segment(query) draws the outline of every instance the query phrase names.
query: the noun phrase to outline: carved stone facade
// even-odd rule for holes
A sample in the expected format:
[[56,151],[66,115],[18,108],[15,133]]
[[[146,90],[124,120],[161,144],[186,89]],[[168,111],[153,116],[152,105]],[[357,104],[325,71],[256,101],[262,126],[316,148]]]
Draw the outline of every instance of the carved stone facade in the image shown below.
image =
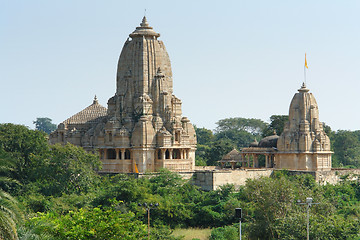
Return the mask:
[[286,124],[283,132],[279,138],[277,145],[278,152],[277,156],[276,165],[276,169],[305,170],[315,171],[320,170],[331,170],[331,161],[330,140],[324,131],[322,122],[319,119],[319,112],[317,103],[312,93],[309,92],[304,83],[302,86],[294,96],[290,105],[289,114],[289,120]]
[[[226,163],[230,163],[233,169],[237,163],[243,168],[257,168],[262,167],[269,168],[308,171],[327,171],[331,170],[331,160],[330,141],[323,128],[323,126],[319,119],[318,105],[312,93],[309,93],[309,89],[303,84],[291,101],[289,112],[289,120],[285,125],[284,130],[280,136],[275,135],[266,137],[259,142],[251,143],[248,148],[244,148],[236,154],[227,154],[220,162],[223,167]],[[259,166],[258,155],[265,155],[265,166]],[[230,155],[233,157],[228,159]]]
[[[155,32],[144,17],[142,22],[125,42],[118,63],[116,82],[117,86],[115,95],[108,100],[108,106],[106,114],[104,114],[104,107],[100,108],[97,102],[65,121],[59,125],[57,130],[50,135],[50,143],[61,143],[70,142],[76,145],[81,146],[88,150],[98,150],[103,164],[102,172],[153,172],[163,168],[167,168],[173,171],[192,171],[195,167],[196,136],[194,127],[186,117],[182,117],[181,100],[173,94],[173,81],[170,60],[163,42],[157,39],[161,35]],[[93,118],[82,119],[75,124],[71,120],[84,115],[84,111],[89,108],[93,110],[92,114]]]

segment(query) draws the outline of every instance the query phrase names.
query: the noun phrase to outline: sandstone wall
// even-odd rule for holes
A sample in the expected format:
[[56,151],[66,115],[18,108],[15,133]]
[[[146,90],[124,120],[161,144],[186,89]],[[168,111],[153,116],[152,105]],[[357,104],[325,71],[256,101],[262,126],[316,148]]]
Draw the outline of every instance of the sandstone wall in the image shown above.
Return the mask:
[[273,169],[241,169],[237,170],[228,170],[206,171],[208,170],[194,172],[193,181],[194,184],[201,187],[204,190],[208,191],[217,189],[221,186],[227,184],[234,184],[235,188],[239,188],[240,186],[245,185],[247,179],[254,179],[262,177],[269,177],[273,173]]

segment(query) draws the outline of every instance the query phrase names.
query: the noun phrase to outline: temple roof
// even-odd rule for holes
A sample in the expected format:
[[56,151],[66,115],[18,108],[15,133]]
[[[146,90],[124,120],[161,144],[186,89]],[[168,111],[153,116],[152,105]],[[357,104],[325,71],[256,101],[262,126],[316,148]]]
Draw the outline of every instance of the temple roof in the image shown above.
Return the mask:
[[133,38],[135,37],[146,36],[153,37],[153,36],[157,38],[158,36],[159,38],[160,34],[155,32],[151,26],[149,26],[149,25],[145,16],[144,16],[142,20],[142,22],[139,27],[136,27],[136,30],[129,35],[129,36]]
[[271,136],[268,136],[264,138],[259,142],[258,147],[265,148],[272,148],[272,147],[276,148],[277,146],[277,142],[279,138],[279,136],[275,134]]
[[228,153],[224,156],[223,157],[221,160],[221,161],[228,160],[236,160],[241,159],[241,156],[239,151],[238,151],[234,148],[233,150]]
[[101,117],[103,117],[107,115],[107,108],[106,108],[99,104],[96,96],[95,96],[92,104],[86,108],[74,115],[64,121],[63,124],[67,125],[72,124],[84,124],[90,122],[94,123],[99,121]]

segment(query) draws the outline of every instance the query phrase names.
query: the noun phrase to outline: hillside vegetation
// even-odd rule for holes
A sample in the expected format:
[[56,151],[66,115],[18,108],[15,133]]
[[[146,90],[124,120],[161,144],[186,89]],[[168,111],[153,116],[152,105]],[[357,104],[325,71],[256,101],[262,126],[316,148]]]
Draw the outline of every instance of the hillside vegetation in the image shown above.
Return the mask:
[[[151,239],[183,239],[172,234],[174,228],[212,228],[210,239],[238,239],[238,220],[234,215],[234,209],[239,207],[243,209],[243,239],[306,239],[306,207],[297,204],[297,200],[305,201],[306,197],[311,197],[321,204],[311,207],[310,226],[310,239],[358,239],[360,227],[360,182],[345,178],[339,184],[322,186],[316,183],[311,175],[289,176],[286,171],[278,171],[270,178],[262,178],[255,180],[248,180],[245,186],[235,190],[232,185],[226,185],[215,191],[205,192],[184,180],[177,174],[164,170],[157,174],[148,177],[138,178],[134,175],[98,175],[96,171],[101,167],[98,156],[86,152],[82,149],[69,144],[64,146],[56,145],[51,147],[47,142],[47,134],[41,131],[31,130],[23,126],[11,124],[0,124],[0,218],[0,239],[148,239],[147,214],[144,203],[159,203],[158,207],[151,208]],[[229,145],[235,143],[230,137],[230,132],[225,133],[227,140],[216,137],[222,132],[232,130],[224,129],[213,134],[208,132],[209,140],[200,140],[203,136],[199,134],[200,143],[209,143],[209,150],[213,147],[216,141],[229,141]],[[348,154],[350,148],[356,155],[356,146],[349,145],[343,151],[350,164],[339,160],[339,164],[357,166],[357,160]],[[334,135],[341,136],[342,142],[357,133],[337,131]],[[248,128],[244,130],[253,136],[261,136],[265,132]],[[212,155],[206,149],[207,158]],[[206,162],[211,161],[206,158],[201,159]]]

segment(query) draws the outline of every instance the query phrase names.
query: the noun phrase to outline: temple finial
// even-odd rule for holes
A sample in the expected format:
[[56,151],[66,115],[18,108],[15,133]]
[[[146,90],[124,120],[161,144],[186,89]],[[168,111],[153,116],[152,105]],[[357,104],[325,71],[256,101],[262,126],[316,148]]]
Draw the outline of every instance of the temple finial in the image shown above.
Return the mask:
[[306,85],[304,81],[300,89],[297,90],[300,92],[307,92],[310,90],[306,88]]
[[98,104],[98,100],[96,94],[93,101],[93,104]]
[[149,25],[147,21],[147,20],[145,15],[142,20],[142,23],[139,25],[142,27],[149,27]]

